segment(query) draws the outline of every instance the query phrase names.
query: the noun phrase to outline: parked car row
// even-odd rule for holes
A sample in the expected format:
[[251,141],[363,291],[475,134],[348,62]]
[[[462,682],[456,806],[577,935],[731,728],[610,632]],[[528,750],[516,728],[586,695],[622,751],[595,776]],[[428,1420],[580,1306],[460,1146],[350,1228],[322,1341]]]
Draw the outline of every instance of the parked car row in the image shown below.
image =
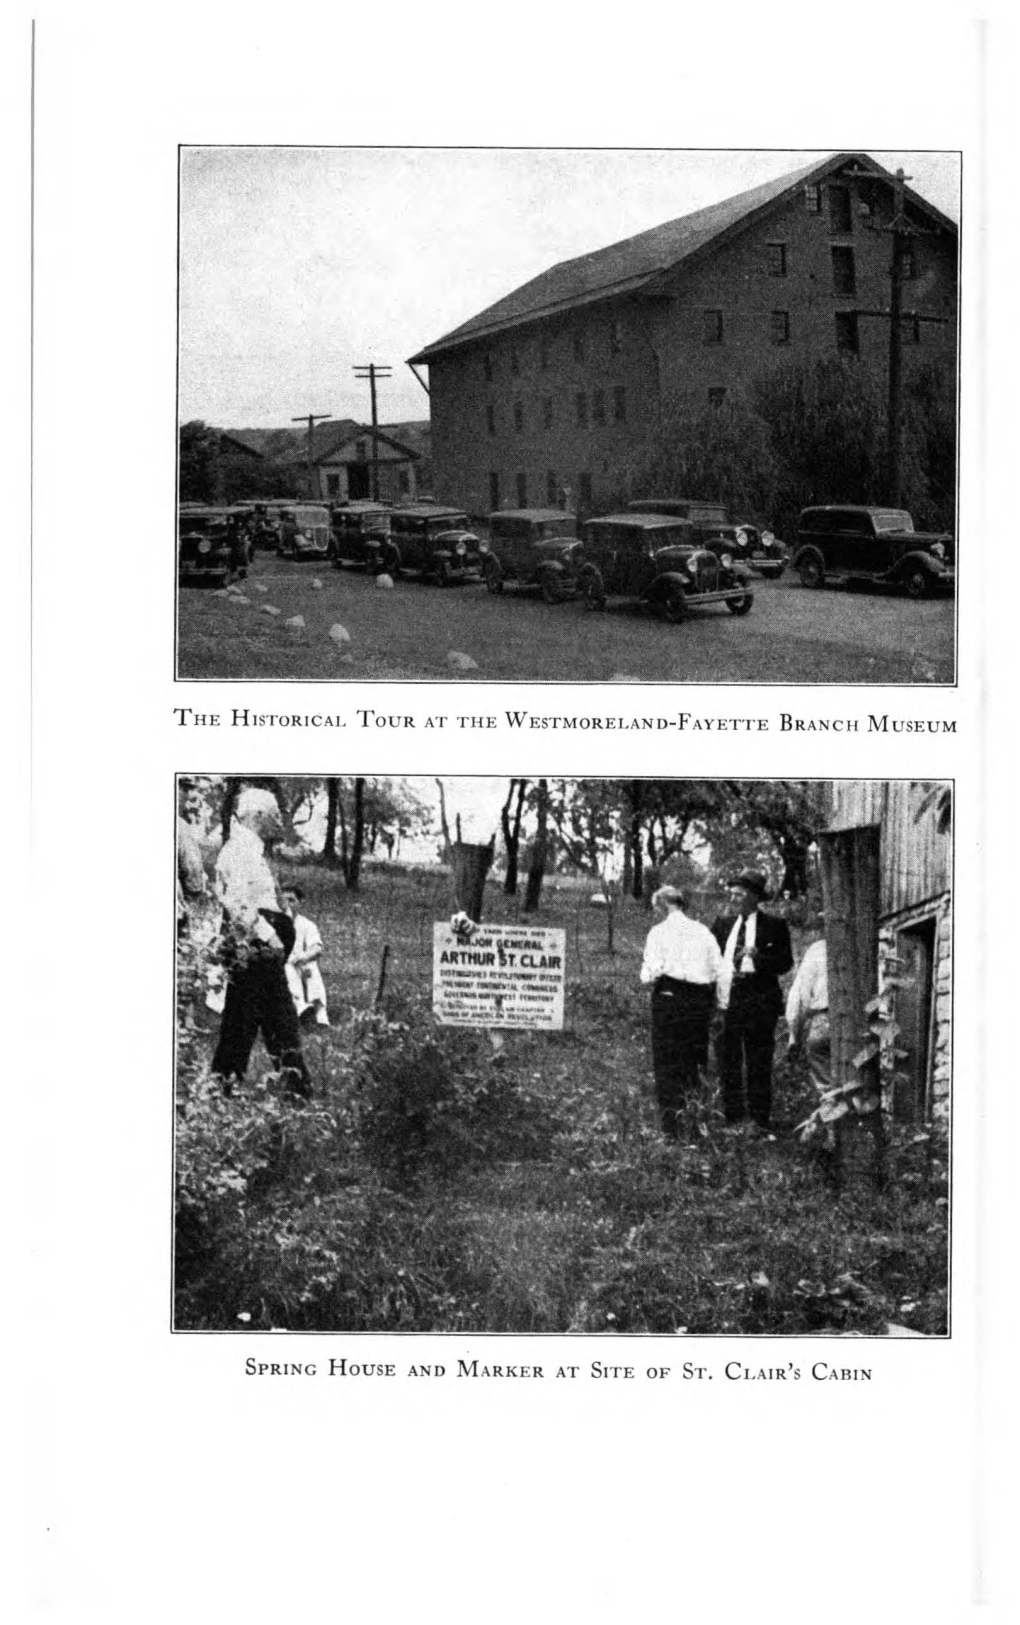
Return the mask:
[[[580,528],[575,514],[559,509],[505,509],[488,516],[488,538],[477,536],[463,510],[431,503],[390,506],[369,500],[335,505],[271,501],[216,508],[182,503],[179,517],[180,575],[213,575],[224,581],[245,573],[256,548],[273,548],[281,557],[330,559],[335,568],[360,567],[373,574],[413,574],[442,586],[483,580],[490,593],[502,593],[508,586],[537,589],[548,604],[578,597],[597,610],[614,597],[646,603],[670,621],[680,621],[690,607],[723,602],[733,614],[746,614],[753,605],[753,576],[777,579],[787,566],[787,548],[770,532],[749,523],[732,524],[723,505],[682,498],[666,497],[635,500],[622,512],[587,520]],[[804,586],[812,589],[854,580],[895,585],[915,600],[954,587],[953,539],[947,534],[915,532],[910,514],[903,510],[853,505],[808,508],[800,514],[792,563]]]

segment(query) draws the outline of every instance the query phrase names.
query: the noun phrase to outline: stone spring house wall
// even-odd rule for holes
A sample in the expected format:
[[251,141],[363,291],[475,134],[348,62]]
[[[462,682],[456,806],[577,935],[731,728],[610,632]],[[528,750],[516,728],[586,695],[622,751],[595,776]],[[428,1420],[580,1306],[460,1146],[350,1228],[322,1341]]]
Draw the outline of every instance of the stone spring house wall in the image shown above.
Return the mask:
[[[861,313],[889,306],[891,238],[885,230],[893,210],[892,177],[864,155],[851,153],[619,245],[550,271],[412,359],[429,367],[436,495],[481,516],[494,506],[562,502],[597,508],[628,493],[630,475],[657,431],[664,402],[682,392],[709,411],[719,391],[741,392],[752,379],[785,365],[837,354],[855,327],[858,361],[884,381],[888,370],[888,321]],[[906,215],[926,233],[911,240],[911,274],[903,286],[903,309],[939,318],[939,323],[904,323],[904,373],[931,360],[946,363],[955,375],[957,308],[957,234],[954,224],[907,190]]]

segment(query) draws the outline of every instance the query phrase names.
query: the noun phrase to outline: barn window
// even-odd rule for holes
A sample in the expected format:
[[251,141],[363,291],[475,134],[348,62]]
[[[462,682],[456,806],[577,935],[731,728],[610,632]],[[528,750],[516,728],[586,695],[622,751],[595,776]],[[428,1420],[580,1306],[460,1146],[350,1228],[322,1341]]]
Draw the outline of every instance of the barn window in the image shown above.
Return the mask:
[[858,320],[856,312],[837,312],[835,316],[836,342],[838,351],[849,354],[857,354],[859,350]]
[[822,205],[821,186],[817,183],[806,184],[804,190],[805,206],[808,213],[821,214]]
[[519,508],[527,508],[527,477],[525,472],[521,471],[516,475],[516,482],[517,504]]
[[553,397],[550,395],[543,397],[542,403],[543,423],[543,427],[547,429],[552,427],[553,423]]
[[494,406],[490,403],[486,408],[487,426],[489,434],[492,435],[496,433],[495,412]]
[[719,309],[708,309],[703,312],[703,335],[705,344],[718,344],[723,342],[723,312]]
[[770,336],[773,344],[785,344],[789,342],[790,336],[790,323],[789,312],[784,310],[773,310],[770,316]]
[[783,277],[787,276],[787,244],[780,242],[771,242],[766,244],[767,265],[769,275]]
[[583,427],[587,425],[587,398],[584,392],[578,392],[575,396],[575,407],[576,421],[577,425]]
[[831,251],[833,276],[833,290],[838,297],[852,297],[856,291],[854,249],[847,247],[833,247]]
[[601,424],[605,422],[605,402],[604,391],[601,389],[597,389],[593,392],[592,401],[592,417],[594,423]]
[[829,228],[831,233],[842,235],[852,233],[852,215],[850,190],[847,186],[831,185],[828,190],[829,202]]
[[519,400],[514,402],[513,411],[513,418],[515,430],[519,432],[523,431],[524,425],[524,412],[523,403]]
[[615,422],[626,422],[626,398],[624,386],[616,386],[613,390],[613,417]]

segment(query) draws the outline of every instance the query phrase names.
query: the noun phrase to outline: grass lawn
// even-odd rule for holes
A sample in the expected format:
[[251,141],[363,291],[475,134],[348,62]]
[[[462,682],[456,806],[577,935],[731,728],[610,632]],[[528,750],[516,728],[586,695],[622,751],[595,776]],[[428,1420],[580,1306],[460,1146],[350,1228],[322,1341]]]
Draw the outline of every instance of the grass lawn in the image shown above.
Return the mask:
[[[784,1030],[778,1034],[774,1139],[723,1129],[714,1075],[690,1106],[678,1146],[662,1141],[652,1095],[647,992],[638,983],[639,958],[651,916],[637,904],[617,910],[613,954],[608,953],[606,912],[589,906],[590,889],[547,891],[537,923],[567,930],[566,1029],[561,1033],[494,1033],[435,1027],[430,1010],[432,924],[451,913],[449,880],[441,871],[368,866],[360,893],[347,893],[337,873],[302,867],[305,910],[322,929],[333,1026],[309,1031],[304,1043],[317,1094],[308,1108],[279,1097],[260,1048],[243,1095],[224,1102],[206,1078],[216,1021],[199,1007],[196,1026],[181,1025],[178,1068],[176,1325],[181,1329],[747,1334],[884,1333],[890,1321],[930,1335],[947,1332],[947,1175],[944,1143],[890,1126],[890,1177],[882,1194],[834,1193],[823,1152],[803,1146],[791,1133],[815,1102],[798,1064],[786,1061]],[[489,922],[519,919],[518,903],[491,887],[485,911]],[[383,1005],[373,1010],[384,943],[391,951]],[[706,897],[693,911],[710,920],[718,900]],[[181,1012],[190,1012],[185,955]],[[807,940],[791,918],[797,950]]]

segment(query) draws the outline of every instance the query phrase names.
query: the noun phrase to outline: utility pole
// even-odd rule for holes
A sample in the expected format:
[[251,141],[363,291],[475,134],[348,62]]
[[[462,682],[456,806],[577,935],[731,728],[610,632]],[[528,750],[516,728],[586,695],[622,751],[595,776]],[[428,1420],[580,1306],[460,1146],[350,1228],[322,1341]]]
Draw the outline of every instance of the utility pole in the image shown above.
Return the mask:
[[359,379],[368,379],[370,384],[372,441],[372,497],[374,501],[379,502],[378,435],[378,422],[376,384],[377,379],[390,378],[392,369],[389,365],[369,364],[357,364],[353,370]]
[[[892,239],[889,310],[859,310],[857,315],[886,319],[890,322],[888,375],[886,499],[890,507],[899,508],[902,502],[902,338],[904,265],[909,239],[937,234],[908,222],[905,210],[905,182],[911,179],[900,167],[895,173],[892,217],[889,224],[871,228],[890,234]],[[921,322],[948,325],[948,318],[925,315],[914,311],[907,313],[915,326]]]
[[315,495],[312,484],[313,443],[313,431],[315,422],[332,419],[332,414],[308,414],[291,418],[292,422],[307,422],[306,468],[307,474],[308,490],[307,495],[309,500],[313,500]]

